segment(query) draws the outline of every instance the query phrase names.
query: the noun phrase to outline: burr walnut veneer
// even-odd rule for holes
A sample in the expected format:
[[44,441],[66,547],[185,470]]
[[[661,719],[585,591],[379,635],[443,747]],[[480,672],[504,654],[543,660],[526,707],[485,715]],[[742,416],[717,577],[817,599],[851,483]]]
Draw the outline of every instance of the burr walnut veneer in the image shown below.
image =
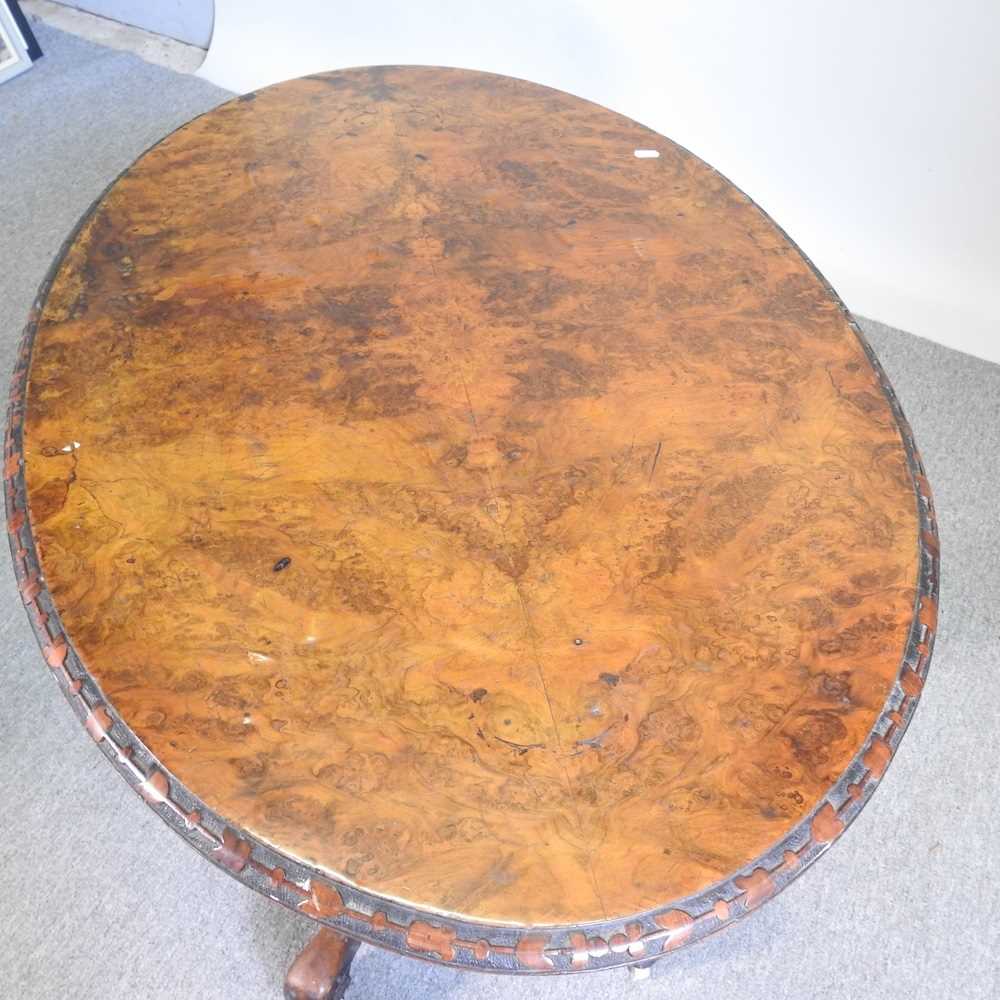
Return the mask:
[[380,68],[307,77],[229,102],[168,136],[117,179],[82,222],[38,298],[15,377],[4,476],[17,580],[50,664],[94,740],[157,812],[198,849],[257,889],[347,935],[461,967],[547,973],[639,963],[711,933],[766,900],[827,848],[864,804],[883,773],[919,698],[935,629],[937,553],[930,493],[907,426],[878,364],[836,296],[779,228],[739,190],[691,154],[633,121],[571,96],[514,79],[446,69]]

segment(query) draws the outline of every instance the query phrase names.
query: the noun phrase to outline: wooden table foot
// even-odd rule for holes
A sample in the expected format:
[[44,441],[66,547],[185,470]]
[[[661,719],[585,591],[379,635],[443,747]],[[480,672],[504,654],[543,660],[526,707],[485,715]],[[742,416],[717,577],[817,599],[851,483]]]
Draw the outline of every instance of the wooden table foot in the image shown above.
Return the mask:
[[634,964],[629,966],[630,981],[635,982],[644,981],[648,980],[651,976],[652,969],[655,963],[654,958],[643,962]]
[[285,978],[284,993],[286,1000],[342,1000],[350,982],[350,964],[358,948],[358,942],[353,941],[327,928],[322,928],[314,936],[291,965]]

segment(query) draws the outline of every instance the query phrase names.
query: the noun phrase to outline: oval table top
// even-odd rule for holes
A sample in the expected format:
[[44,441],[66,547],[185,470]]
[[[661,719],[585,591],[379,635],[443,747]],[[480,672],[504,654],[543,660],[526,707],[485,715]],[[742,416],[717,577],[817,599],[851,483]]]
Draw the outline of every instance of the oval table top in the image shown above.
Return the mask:
[[487,74],[432,68],[376,68],[305,77],[227,103],[166,137],[113,183],[75,233],[38,302],[17,373],[5,471],[18,576],[47,656],[91,734],[151,804],[194,844],[258,889],[359,936],[444,961],[525,971],[558,971],[633,960],[711,932],[773,894],[831,843],[877,784],[916,704],[933,637],[937,553],[929,492],[909,432],[883,374],[837,297],[780,229],[733,185],[687,151],[621,115],[541,86]]

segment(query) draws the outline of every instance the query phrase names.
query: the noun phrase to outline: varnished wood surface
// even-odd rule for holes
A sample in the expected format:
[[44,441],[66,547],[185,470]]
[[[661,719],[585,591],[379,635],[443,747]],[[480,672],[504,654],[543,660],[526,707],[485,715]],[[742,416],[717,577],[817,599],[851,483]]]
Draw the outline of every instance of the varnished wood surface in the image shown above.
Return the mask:
[[745,866],[806,817],[864,744],[896,676],[915,607],[918,526],[915,495],[898,429],[875,373],[839,305],[794,247],[744,196],[698,160],[635,123],[569,96],[506,78],[444,70],[387,69],[295,81],[225,105],[167,138],[118,181],[70,248],[38,323],[30,370],[23,446],[30,518],[47,584],[73,645],[111,703],[173,776],[235,825],[337,878],[433,911],[498,922],[563,924],[628,915],[691,894]]

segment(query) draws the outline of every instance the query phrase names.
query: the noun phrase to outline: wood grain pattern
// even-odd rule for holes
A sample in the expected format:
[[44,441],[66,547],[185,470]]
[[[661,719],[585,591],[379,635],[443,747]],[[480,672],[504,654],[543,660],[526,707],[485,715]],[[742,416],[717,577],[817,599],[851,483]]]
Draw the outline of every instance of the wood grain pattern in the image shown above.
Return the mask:
[[[795,248],[740,192],[695,158],[641,126],[575,98],[510,79],[448,70],[384,69],[298,80],[225,105],[167,138],[118,181],[71,246],[38,322],[29,377],[23,448],[30,518],[47,585],[74,647],[108,699],[170,773],[234,825],[336,879],[443,914],[517,924],[565,924],[622,917],[686,896],[743,868],[808,816],[860,749],[878,778],[890,755],[870,733],[897,676],[913,616],[920,530],[906,453],[879,379],[836,300]],[[410,932],[437,954],[453,948],[448,932],[425,923]],[[773,891],[760,868],[742,886],[754,905]],[[546,964],[545,947],[526,937],[522,953]],[[816,830],[834,837],[837,818],[823,813]],[[686,922],[661,924],[686,939]],[[106,715],[87,724],[100,740]]]

